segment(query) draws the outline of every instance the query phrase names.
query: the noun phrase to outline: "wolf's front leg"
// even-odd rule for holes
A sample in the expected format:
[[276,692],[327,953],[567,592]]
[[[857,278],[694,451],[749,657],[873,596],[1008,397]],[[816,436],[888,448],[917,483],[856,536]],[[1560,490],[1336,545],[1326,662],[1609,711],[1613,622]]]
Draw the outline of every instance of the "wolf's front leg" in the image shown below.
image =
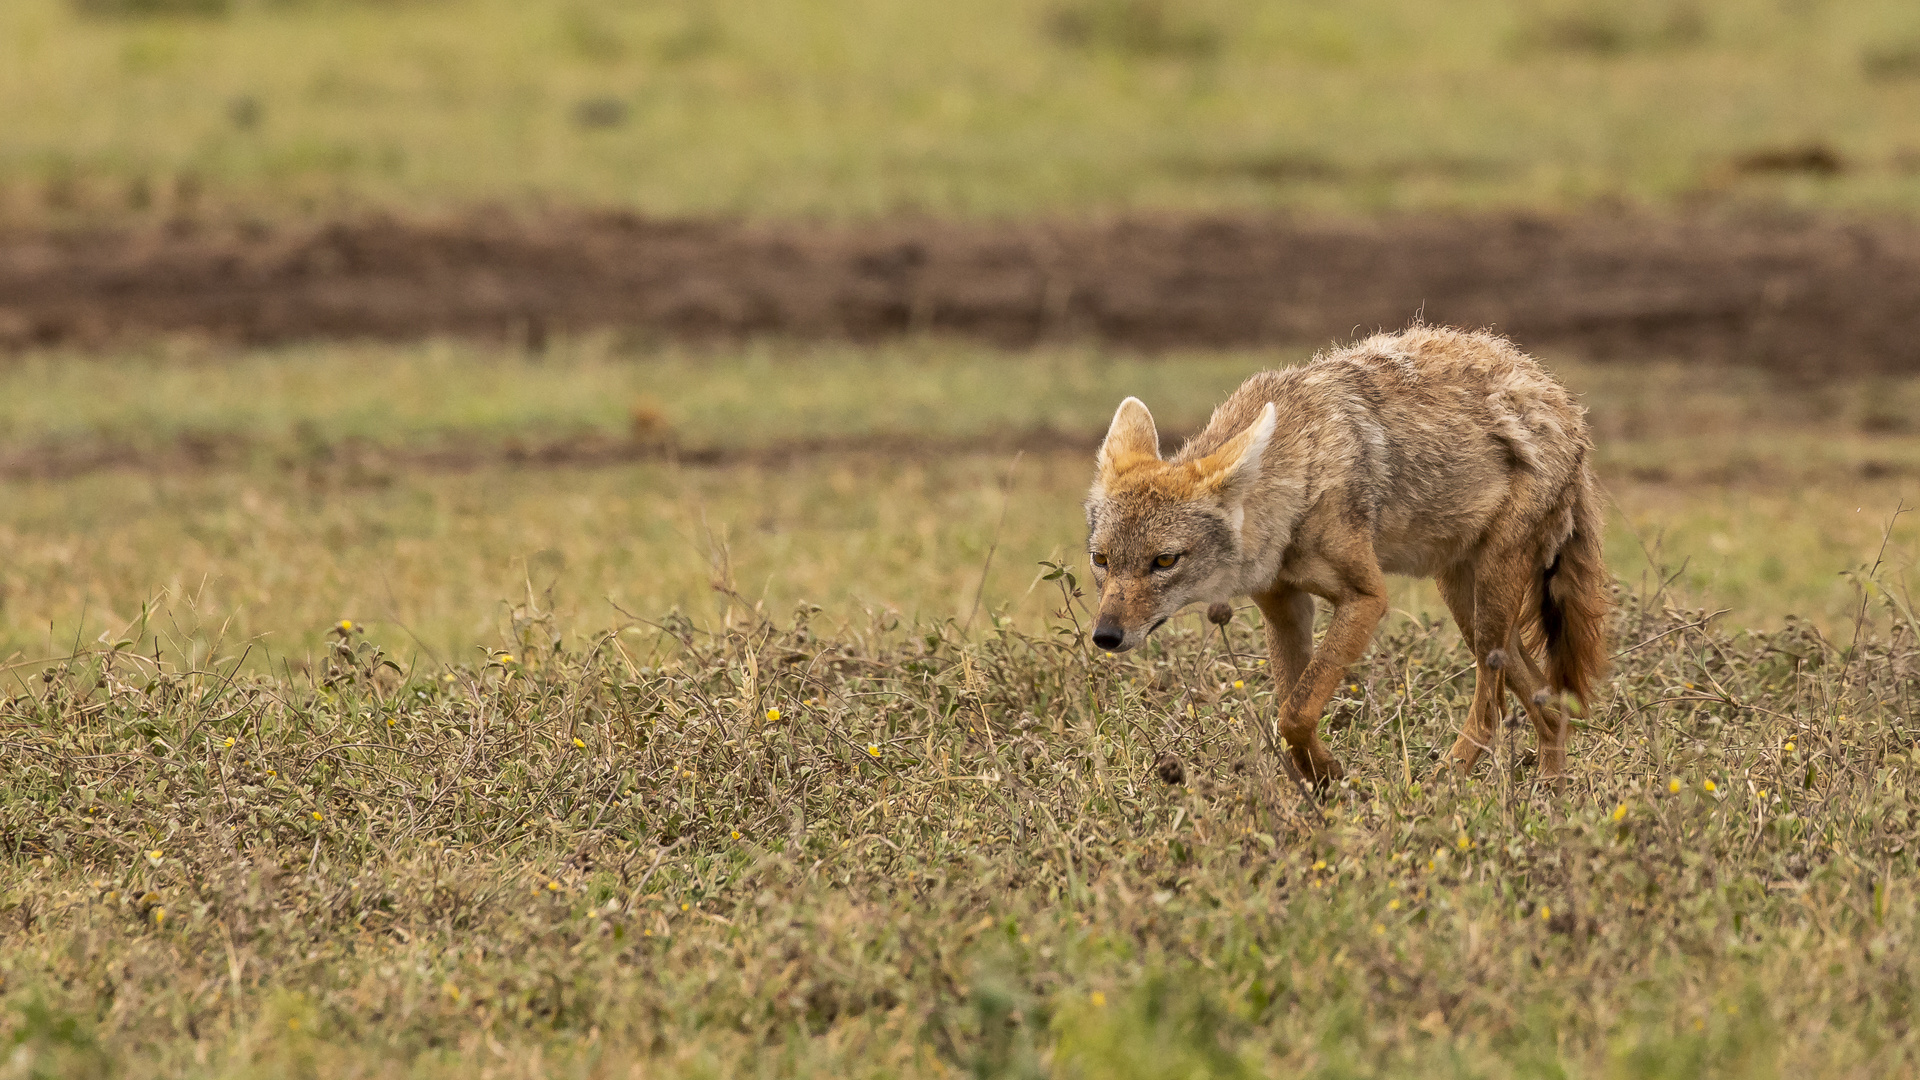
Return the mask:
[[1317,730],[1322,711],[1344,677],[1346,669],[1361,658],[1388,604],[1377,569],[1372,573],[1371,589],[1347,587],[1333,597],[1333,617],[1327,633],[1286,700],[1280,719],[1281,731],[1301,771],[1317,786],[1340,780],[1345,771],[1320,740]]
[[1278,585],[1266,593],[1255,594],[1252,598],[1262,612],[1272,680],[1277,699],[1285,701],[1311,661],[1313,646],[1312,631],[1315,611],[1312,595],[1289,585]]

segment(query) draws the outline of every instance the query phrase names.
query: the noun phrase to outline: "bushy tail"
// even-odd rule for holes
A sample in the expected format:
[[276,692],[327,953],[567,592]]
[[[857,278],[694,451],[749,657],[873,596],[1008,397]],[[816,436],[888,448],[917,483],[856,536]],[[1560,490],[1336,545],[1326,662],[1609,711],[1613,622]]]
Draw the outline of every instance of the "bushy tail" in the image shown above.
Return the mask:
[[1572,486],[1572,531],[1545,570],[1539,587],[1539,620],[1546,651],[1548,688],[1555,693],[1571,693],[1585,709],[1590,707],[1594,688],[1604,676],[1608,665],[1606,626],[1610,604],[1608,593],[1610,578],[1603,561],[1602,536],[1604,522],[1598,494],[1584,466]]

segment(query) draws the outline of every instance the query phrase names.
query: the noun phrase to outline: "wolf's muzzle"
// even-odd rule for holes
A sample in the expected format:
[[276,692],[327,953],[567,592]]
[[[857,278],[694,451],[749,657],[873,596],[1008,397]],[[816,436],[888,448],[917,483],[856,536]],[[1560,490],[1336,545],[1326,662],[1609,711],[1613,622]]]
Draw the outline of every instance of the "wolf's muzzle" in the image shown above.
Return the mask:
[[1117,650],[1123,643],[1125,635],[1117,620],[1102,616],[1097,622],[1092,637],[1095,645],[1104,650],[1109,651]]

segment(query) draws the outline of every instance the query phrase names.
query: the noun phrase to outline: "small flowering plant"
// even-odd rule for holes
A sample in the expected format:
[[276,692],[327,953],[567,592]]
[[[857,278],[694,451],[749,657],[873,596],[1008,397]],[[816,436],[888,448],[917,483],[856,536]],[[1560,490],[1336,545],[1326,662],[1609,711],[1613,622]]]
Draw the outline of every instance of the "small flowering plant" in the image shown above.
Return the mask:
[[382,649],[364,636],[364,626],[344,617],[328,630],[327,635],[332,639],[328,645],[324,661],[324,688],[336,690],[348,685],[371,685],[378,689],[384,684],[389,687],[404,673],[400,665],[388,658]]

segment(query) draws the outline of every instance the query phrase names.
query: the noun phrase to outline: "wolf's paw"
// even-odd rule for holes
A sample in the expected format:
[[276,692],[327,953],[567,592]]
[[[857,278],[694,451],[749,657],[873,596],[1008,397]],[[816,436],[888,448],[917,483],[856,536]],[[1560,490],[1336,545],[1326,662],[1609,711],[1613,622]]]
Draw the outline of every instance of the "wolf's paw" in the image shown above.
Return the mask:
[[1324,792],[1344,778],[1345,770],[1338,760],[1323,751],[1318,755],[1296,751],[1294,758],[1303,778],[1315,791]]
[[1434,774],[1436,780],[1452,777],[1464,777],[1470,773],[1485,751],[1485,747],[1480,743],[1463,735],[1455,743],[1447,753],[1442,756]]

